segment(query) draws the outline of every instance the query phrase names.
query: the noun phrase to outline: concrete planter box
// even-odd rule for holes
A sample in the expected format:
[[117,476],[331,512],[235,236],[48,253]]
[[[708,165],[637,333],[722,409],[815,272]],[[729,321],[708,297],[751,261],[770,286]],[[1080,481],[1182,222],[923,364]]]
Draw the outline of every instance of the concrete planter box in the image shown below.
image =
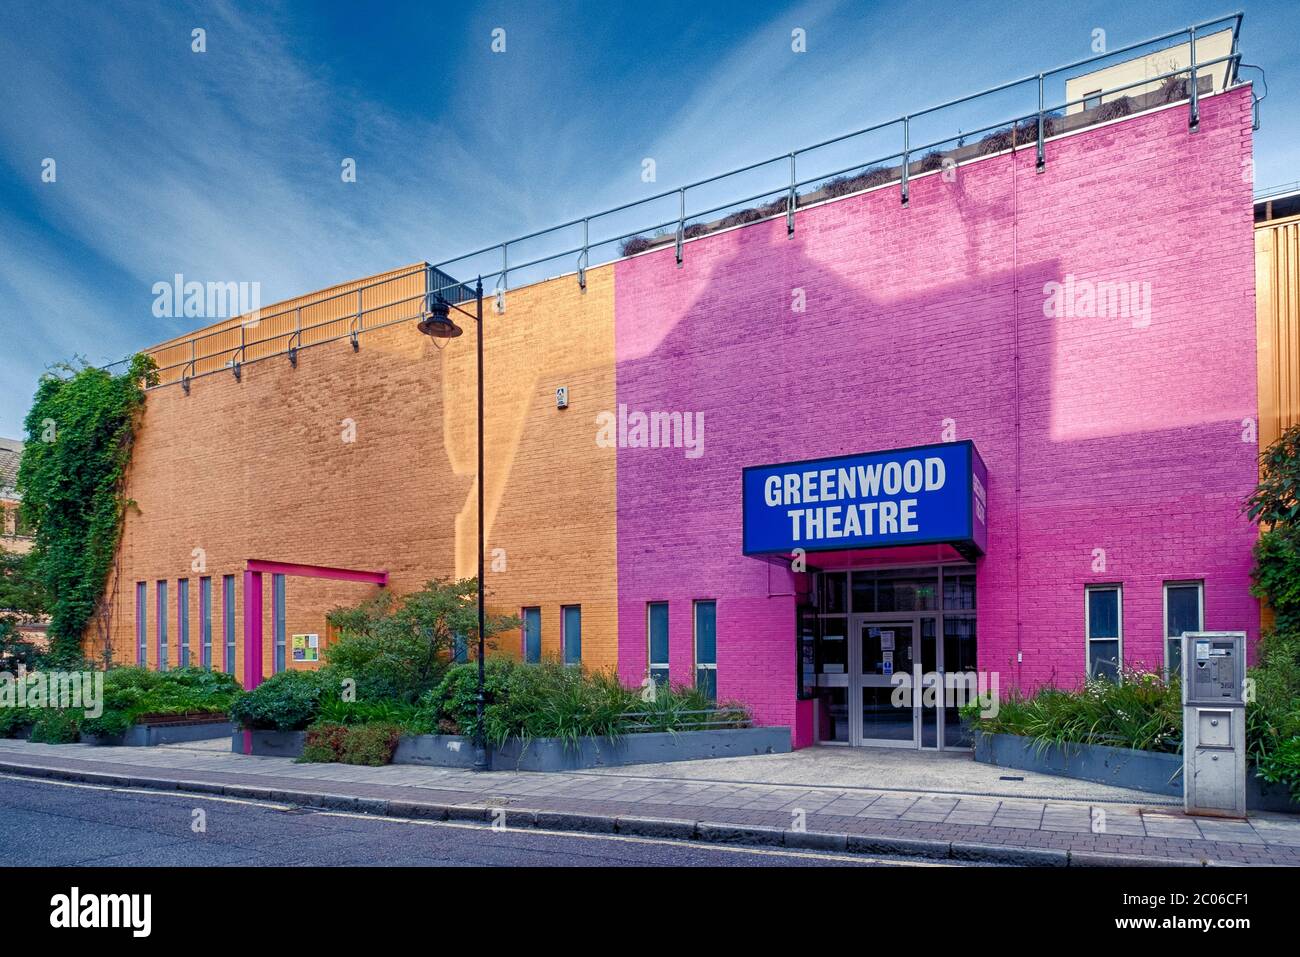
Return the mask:
[[453,735],[422,735],[418,736],[405,736],[400,739],[391,763],[446,767],[471,768],[474,760],[474,747],[471,738]]
[[232,733],[234,726],[227,718],[211,721],[190,721],[161,724],[137,724],[128,729],[123,735],[108,737],[92,735],[82,735],[82,742],[97,746],[147,747],[224,737]]
[[976,733],[975,738],[975,760],[997,766],[1052,774],[1180,798],[1183,794],[1182,759],[1180,755],[1094,745],[1071,744],[1063,748],[1052,746],[1040,749],[1032,739],[1012,735]]
[[1246,801],[1248,810],[1255,810],[1295,814],[1300,814],[1300,804],[1291,800],[1288,788],[1282,785],[1271,784],[1257,777],[1252,770],[1248,775],[1246,783]]
[[[553,771],[789,752],[791,748],[790,730],[787,726],[666,733],[635,733],[619,738],[583,738],[572,748],[558,738],[533,739],[526,743],[511,739],[502,747],[492,749],[492,769],[497,770]],[[392,763],[458,767],[469,767],[473,763],[473,740],[462,736],[433,735],[402,738]]]
[[[1094,745],[1073,744],[1064,749],[1053,746],[1040,750],[1032,739],[1006,734],[977,734],[975,740],[975,760],[997,766],[1057,775],[1139,790],[1181,799],[1183,795],[1183,756],[1179,755]],[[1250,770],[1246,782],[1247,809],[1300,814],[1300,804],[1291,801],[1286,788],[1262,781]]]
[[235,727],[231,733],[232,753],[245,754],[245,734],[251,735],[252,755],[299,758],[305,745],[306,731],[253,730],[249,733]]
[[[664,733],[630,734],[620,739],[586,738],[570,749],[560,739],[534,739],[525,744],[514,739],[491,753],[493,770],[554,771],[648,763],[789,752],[792,746],[789,727],[772,727]],[[472,767],[475,746],[469,737],[449,735],[403,736],[394,754],[393,763],[446,767]],[[302,754],[306,732],[252,731],[253,755],[296,757]],[[232,737],[232,753],[244,753],[244,731],[235,731]]]

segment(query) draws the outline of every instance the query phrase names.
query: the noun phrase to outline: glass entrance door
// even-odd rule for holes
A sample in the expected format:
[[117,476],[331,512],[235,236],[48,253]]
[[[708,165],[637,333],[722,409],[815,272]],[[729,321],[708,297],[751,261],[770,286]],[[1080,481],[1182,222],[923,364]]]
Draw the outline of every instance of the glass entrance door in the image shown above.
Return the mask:
[[853,682],[851,713],[858,717],[851,727],[853,744],[900,747],[917,747],[917,729],[910,694],[898,688],[893,679],[894,674],[911,674],[919,651],[918,633],[915,620],[877,621],[857,618],[854,630],[855,639],[850,650],[856,653],[851,672],[857,680]]
[[[849,650],[856,653],[849,672],[856,678],[850,689],[850,714],[861,716],[850,728],[850,743],[860,745],[932,748],[942,748],[944,719],[941,656],[942,649],[937,637],[937,618],[932,615],[918,615],[908,618],[872,620],[878,616],[855,616],[853,628],[854,641]],[[913,687],[919,672],[921,685],[919,694]],[[896,676],[907,675],[907,681],[900,684]]]

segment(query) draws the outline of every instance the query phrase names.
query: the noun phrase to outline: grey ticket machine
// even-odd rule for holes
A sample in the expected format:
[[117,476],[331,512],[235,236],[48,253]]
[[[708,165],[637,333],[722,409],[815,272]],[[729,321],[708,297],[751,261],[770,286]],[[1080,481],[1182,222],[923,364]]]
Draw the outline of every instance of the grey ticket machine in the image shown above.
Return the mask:
[[1186,813],[1241,818],[1246,817],[1245,794],[1246,766],[1245,727],[1245,688],[1246,668],[1244,632],[1187,632],[1182,635],[1182,692],[1184,723],[1184,792]]

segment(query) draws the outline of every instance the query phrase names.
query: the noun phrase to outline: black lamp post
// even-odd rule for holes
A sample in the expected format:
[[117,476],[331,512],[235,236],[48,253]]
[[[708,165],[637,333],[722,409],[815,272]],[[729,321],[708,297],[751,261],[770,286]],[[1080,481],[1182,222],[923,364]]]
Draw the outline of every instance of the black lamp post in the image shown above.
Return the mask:
[[433,338],[451,339],[460,336],[463,330],[452,321],[450,313],[451,308],[476,321],[477,338],[477,429],[478,543],[477,599],[478,611],[478,672],[477,679],[475,752],[473,770],[486,772],[490,767],[484,724],[486,696],[485,687],[485,630],[484,575],[485,536],[484,527],[484,449],[483,300],[483,286],[480,276],[475,286],[476,310],[473,314],[445,300],[440,293],[432,292],[427,296],[426,309],[418,325],[419,331]]

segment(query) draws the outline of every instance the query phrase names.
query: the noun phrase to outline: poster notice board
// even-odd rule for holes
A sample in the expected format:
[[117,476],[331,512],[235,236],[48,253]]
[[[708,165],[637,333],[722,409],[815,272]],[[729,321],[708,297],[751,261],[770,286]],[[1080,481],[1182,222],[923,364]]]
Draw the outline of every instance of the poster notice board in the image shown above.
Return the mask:
[[292,660],[296,662],[318,662],[320,651],[319,634],[294,634],[291,641]]

